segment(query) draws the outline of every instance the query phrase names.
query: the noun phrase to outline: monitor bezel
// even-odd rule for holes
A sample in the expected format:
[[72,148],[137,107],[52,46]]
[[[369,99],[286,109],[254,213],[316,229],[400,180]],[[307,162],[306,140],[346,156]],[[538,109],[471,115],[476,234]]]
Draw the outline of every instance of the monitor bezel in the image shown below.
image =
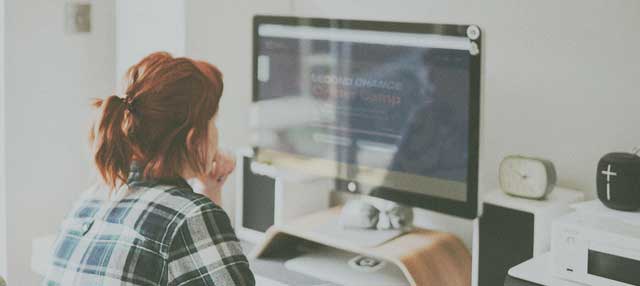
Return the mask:
[[[474,219],[478,216],[478,185],[480,112],[481,52],[477,56],[471,56],[470,63],[469,138],[468,146],[469,162],[467,173],[467,200],[464,202],[427,195],[398,190],[391,195],[387,195],[383,198],[410,206],[438,212],[463,218]],[[252,89],[252,103],[257,101],[259,84],[257,76],[257,61],[259,49],[259,42],[258,27],[263,24],[273,24],[293,26],[326,27],[377,31],[432,34],[438,35],[467,37],[467,30],[470,25],[460,25],[421,23],[378,21],[298,17],[266,15],[254,15],[253,22]],[[353,181],[336,178],[336,190],[348,192],[346,185]],[[481,35],[474,41],[480,51],[481,50]]]

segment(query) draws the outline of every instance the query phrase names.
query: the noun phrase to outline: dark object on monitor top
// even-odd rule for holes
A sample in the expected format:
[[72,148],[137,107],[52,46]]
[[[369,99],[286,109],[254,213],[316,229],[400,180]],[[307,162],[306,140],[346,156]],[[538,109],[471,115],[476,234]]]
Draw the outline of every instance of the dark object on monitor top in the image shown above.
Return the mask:
[[254,21],[252,139],[258,151],[256,158],[316,175],[335,177],[337,190],[365,193],[409,205],[467,218],[475,218],[477,214],[477,199],[480,85],[480,30],[475,26],[364,21],[266,16],[255,16]]

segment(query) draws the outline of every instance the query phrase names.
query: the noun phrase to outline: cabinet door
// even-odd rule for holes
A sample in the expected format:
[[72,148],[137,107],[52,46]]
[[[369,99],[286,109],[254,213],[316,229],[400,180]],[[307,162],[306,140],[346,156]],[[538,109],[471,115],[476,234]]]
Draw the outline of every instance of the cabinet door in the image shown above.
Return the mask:
[[484,204],[484,210],[480,220],[478,275],[478,286],[491,286],[504,285],[508,270],[512,267],[517,265],[533,257],[534,222],[534,218],[533,214],[490,204]]

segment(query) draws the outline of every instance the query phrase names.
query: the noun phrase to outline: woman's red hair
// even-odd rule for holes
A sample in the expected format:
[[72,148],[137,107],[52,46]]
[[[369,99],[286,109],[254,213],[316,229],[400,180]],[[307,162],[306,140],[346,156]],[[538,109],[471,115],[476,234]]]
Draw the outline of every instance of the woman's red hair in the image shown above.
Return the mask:
[[102,109],[102,115],[91,137],[95,151],[94,158],[98,169],[105,182],[113,187],[126,182],[134,159],[143,167],[143,177],[151,179],[171,179],[180,177],[185,167],[198,174],[204,173],[211,162],[207,162],[208,126],[217,111],[223,88],[222,74],[216,67],[208,63],[187,58],[174,58],[168,53],[161,52],[151,54],[129,69],[127,75],[128,85],[124,98],[113,95],[104,100],[96,100],[93,105]]

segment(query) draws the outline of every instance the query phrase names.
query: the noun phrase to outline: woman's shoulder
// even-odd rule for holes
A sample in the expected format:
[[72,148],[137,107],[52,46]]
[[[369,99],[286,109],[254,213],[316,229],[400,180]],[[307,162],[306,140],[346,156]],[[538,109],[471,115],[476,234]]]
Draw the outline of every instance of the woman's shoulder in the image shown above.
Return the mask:
[[204,209],[222,209],[207,197],[201,194],[194,192],[191,188],[185,187],[175,187],[164,191],[157,196],[153,201],[176,211],[182,215],[186,216],[194,212],[200,211]]
[[205,209],[212,209],[221,210],[221,208],[214,203],[207,197],[201,194],[196,193],[189,187],[183,186],[160,185],[149,188],[142,188],[134,190],[131,195],[124,198],[120,202],[133,210],[131,215],[137,219],[135,228],[144,235],[159,238],[167,239],[186,221],[188,217]]
[[[154,223],[152,218],[145,224],[150,225],[159,225],[158,230],[162,230],[166,231],[162,236],[162,241],[168,245],[174,245],[174,238],[179,237],[183,240],[187,237],[195,238],[196,236],[206,234],[206,236],[218,243],[225,241],[237,241],[231,222],[226,212],[219,206],[202,194],[196,193],[188,188],[173,188],[164,192],[154,200],[155,205],[152,212],[159,213],[171,214],[158,219],[159,223]],[[149,235],[157,235],[159,231],[152,231]],[[146,227],[140,231],[149,231],[150,227]]]
[[108,187],[97,184],[86,191],[77,202],[73,209],[69,214],[69,219],[94,220],[101,221],[113,225],[117,225],[131,229],[147,238],[167,245],[174,233],[186,222],[188,218],[203,212],[225,212],[205,195],[195,193],[189,186],[161,185],[148,186],[134,188],[127,192],[122,189],[110,194]]

